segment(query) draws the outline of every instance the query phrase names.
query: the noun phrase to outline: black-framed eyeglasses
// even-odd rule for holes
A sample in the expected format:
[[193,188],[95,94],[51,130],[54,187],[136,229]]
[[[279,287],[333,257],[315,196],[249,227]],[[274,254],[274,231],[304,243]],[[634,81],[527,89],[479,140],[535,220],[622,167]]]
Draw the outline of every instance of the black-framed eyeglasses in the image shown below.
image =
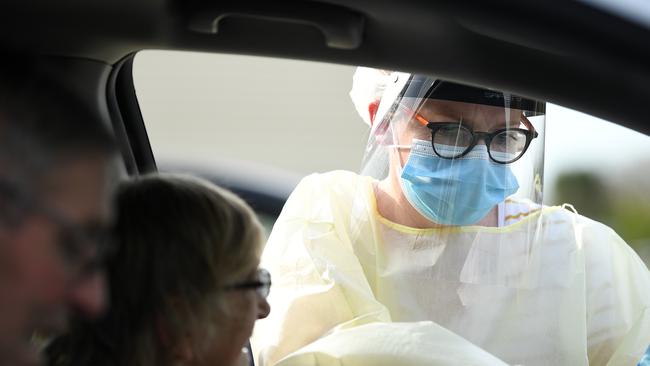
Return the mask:
[[485,142],[490,159],[496,163],[503,164],[510,164],[520,159],[525,153],[533,139],[539,137],[531,123],[525,116],[521,115],[522,123],[528,128],[505,128],[490,132],[475,132],[458,122],[436,122],[428,121],[419,113],[408,110],[420,124],[431,130],[431,139],[433,150],[437,156],[447,159],[453,159],[465,156],[475,147],[482,138]]
[[500,164],[507,164],[515,162],[523,156],[529,146],[531,141],[537,136],[537,132],[519,128],[500,129],[492,132],[476,132],[471,130],[467,127],[456,123],[436,123],[430,122],[427,126],[431,131],[432,146],[435,153],[439,156],[446,159],[451,159],[463,157],[471,151],[478,143],[481,138],[485,141],[489,157],[493,161]]
[[225,287],[226,290],[247,290],[251,289],[256,291],[262,298],[266,298],[269,295],[272,282],[270,273],[267,270],[259,268],[257,271],[255,280],[232,284]]
[[57,227],[59,234],[57,241],[58,249],[65,264],[67,271],[73,279],[80,279],[103,268],[107,259],[114,251],[112,227],[106,223],[93,223],[82,225],[73,222],[57,210],[42,203],[13,183],[0,179],[0,195],[14,206],[12,217],[7,217],[8,220],[20,220],[20,216],[29,213],[39,214],[50,221]]

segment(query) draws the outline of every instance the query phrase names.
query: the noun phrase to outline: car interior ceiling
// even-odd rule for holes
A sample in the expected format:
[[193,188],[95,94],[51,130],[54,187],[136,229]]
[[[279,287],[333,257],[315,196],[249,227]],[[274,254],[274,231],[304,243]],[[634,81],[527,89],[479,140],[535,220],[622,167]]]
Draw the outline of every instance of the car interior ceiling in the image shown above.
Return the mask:
[[453,80],[507,90],[580,110],[647,134],[650,130],[646,107],[650,89],[650,30],[580,2],[552,0],[544,2],[531,1],[419,0],[380,2],[366,0],[290,1],[235,1],[213,2],[194,0],[131,0],[93,1],[71,0],[58,2],[10,0],[0,5],[0,40],[4,45],[4,53],[39,54],[40,61],[65,86],[78,92],[98,113],[106,123],[113,123],[120,138],[126,144],[123,151],[129,173],[156,170],[137,104],[130,69],[134,53],[143,49],[165,49],[258,55],[370,66],[436,75]]

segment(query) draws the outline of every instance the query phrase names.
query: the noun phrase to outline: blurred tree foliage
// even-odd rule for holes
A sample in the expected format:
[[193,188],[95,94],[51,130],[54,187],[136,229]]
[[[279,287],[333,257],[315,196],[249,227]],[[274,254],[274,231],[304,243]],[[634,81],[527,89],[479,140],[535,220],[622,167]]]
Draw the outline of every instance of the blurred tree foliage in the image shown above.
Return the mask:
[[608,190],[604,183],[599,176],[589,172],[576,172],[561,174],[556,183],[555,192],[558,203],[570,203],[583,215],[598,221],[605,222],[610,222],[613,214]]
[[617,181],[604,181],[600,176],[590,172],[573,172],[561,175],[556,182],[555,191],[555,204],[568,203],[573,205],[580,214],[601,222],[613,228],[620,236],[640,253],[648,264],[650,252],[650,201],[648,197],[649,192],[644,189],[640,189],[639,185],[632,182],[626,185],[621,183],[623,179]]

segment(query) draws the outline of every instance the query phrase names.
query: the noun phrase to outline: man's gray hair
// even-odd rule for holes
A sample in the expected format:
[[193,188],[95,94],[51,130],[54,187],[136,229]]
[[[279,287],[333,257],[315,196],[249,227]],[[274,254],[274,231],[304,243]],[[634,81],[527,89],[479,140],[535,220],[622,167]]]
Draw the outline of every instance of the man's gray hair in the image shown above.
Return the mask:
[[0,179],[18,184],[26,188],[37,183],[45,176],[51,173],[61,163],[90,155],[109,156],[117,152],[112,134],[101,122],[97,116],[91,111],[74,95],[42,74],[35,68],[28,65],[18,65],[14,63],[0,71]]

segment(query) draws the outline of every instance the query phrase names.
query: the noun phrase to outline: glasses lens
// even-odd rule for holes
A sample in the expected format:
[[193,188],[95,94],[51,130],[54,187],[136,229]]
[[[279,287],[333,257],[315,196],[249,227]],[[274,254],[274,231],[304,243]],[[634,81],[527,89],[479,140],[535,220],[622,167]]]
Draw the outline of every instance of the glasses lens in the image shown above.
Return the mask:
[[434,130],[432,139],[434,151],[440,156],[444,158],[453,158],[463,154],[471,145],[473,138],[471,131],[460,125],[443,125]]
[[270,292],[270,284],[262,284],[257,290],[257,291],[260,296],[264,298],[268,297],[268,296]]
[[266,270],[261,268],[258,272],[258,279],[261,285],[257,290],[260,296],[264,297],[265,298],[270,294],[271,278],[270,273]]
[[69,223],[65,223],[60,218],[59,222],[60,226],[59,246],[63,257],[72,275],[82,277],[103,269],[106,261],[114,253],[114,241],[109,228],[104,224],[91,224],[84,226],[77,226]]
[[493,137],[489,147],[490,153],[494,160],[505,163],[512,161],[520,157],[523,153],[526,147],[527,136],[525,132],[521,130],[506,130],[508,131],[503,131]]

